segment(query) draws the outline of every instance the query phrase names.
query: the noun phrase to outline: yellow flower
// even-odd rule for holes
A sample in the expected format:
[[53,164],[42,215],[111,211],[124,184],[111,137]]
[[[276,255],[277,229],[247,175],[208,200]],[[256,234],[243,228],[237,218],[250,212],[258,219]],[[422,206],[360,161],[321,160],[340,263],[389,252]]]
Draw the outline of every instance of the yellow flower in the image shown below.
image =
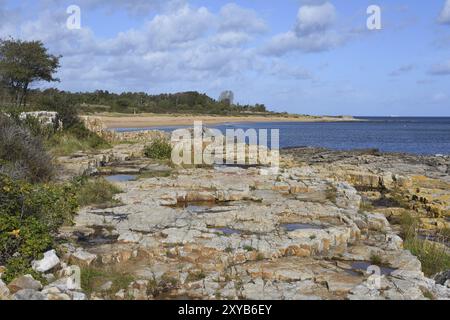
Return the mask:
[[17,238],[18,238],[20,234],[20,229],[16,229],[18,230],[13,230],[13,231],[8,234],[12,236],[13,236]]

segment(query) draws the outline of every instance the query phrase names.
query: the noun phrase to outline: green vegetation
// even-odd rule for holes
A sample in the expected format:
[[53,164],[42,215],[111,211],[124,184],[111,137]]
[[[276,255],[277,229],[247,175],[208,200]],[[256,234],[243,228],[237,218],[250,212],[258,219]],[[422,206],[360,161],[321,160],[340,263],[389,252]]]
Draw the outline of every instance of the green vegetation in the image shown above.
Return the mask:
[[171,143],[163,139],[156,139],[149,145],[144,149],[144,155],[147,157],[152,159],[167,160],[171,158],[172,148]]
[[381,257],[378,254],[372,253],[370,257],[370,260],[371,264],[378,266],[382,266],[383,265],[383,261]]
[[119,203],[117,200],[114,200],[114,196],[122,191],[119,188],[102,177],[89,180],[87,177],[80,177],[75,179],[74,184],[76,187],[76,195],[78,202],[80,206],[95,205],[99,206],[102,205],[113,206]]
[[188,278],[187,276],[186,282],[194,282],[202,280],[206,278],[206,274],[202,271],[199,271],[195,272],[189,273]]
[[243,248],[245,251],[250,252],[257,250],[251,246],[247,245],[246,244]]
[[257,262],[258,261],[261,261],[265,259],[265,257],[263,253],[259,252],[256,257]]
[[195,114],[232,115],[247,114],[245,115],[258,114],[274,114],[267,111],[266,107],[262,104],[250,105],[231,104],[227,101],[218,101],[206,95],[195,91],[170,94],[164,94],[152,95],[141,92],[126,92],[119,94],[111,93],[107,91],[99,90],[92,92],[74,93],[52,89],[41,90],[37,89],[30,91],[28,100],[30,105],[38,105],[42,100],[47,98],[56,99],[60,98],[69,100],[77,106],[77,111],[88,114],[98,112],[123,113],[129,114],[140,113],[156,113],[163,114],[172,113]]
[[404,240],[404,248],[411,251],[411,253],[418,257],[422,265],[422,271],[428,276],[432,276],[439,272],[450,269],[450,255],[446,250],[445,244],[441,243],[433,242],[421,239],[418,236],[418,230],[420,223],[418,216],[414,216],[407,212],[402,215],[400,222],[402,236]]
[[84,292],[85,292],[89,295],[96,289],[97,289],[109,281],[113,283],[110,288],[105,292],[110,294],[118,292],[122,289],[126,289],[129,285],[129,284],[135,280],[133,276],[127,273],[115,270],[111,268],[106,269],[102,269],[90,267],[86,268],[81,268],[81,286]]
[[375,209],[372,203],[369,201],[365,199],[362,199],[360,203],[360,205],[359,212],[363,213],[364,212],[369,212],[374,210]]
[[51,157],[46,152],[42,140],[39,136],[35,136],[25,127],[19,125],[12,119],[0,114],[0,172],[8,175],[16,179],[26,180],[32,182],[45,182],[50,180],[54,175]]
[[19,107],[26,104],[26,100],[29,88],[33,83],[40,81],[45,81],[50,82],[59,80],[53,77],[59,67],[59,60],[61,57],[54,56],[48,53],[42,42],[38,41],[24,41],[11,39],[5,40],[0,40],[0,76],[1,86],[5,88],[15,106]]
[[8,282],[18,275],[26,273],[34,274],[30,267],[31,261],[41,257],[42,253],[51,248],[53,243],[53,236],[61,225],[70,223],[78,207],[72,185],[57,185],[39,184],[35,185],[21,181],[16,181],[5,175],[0,175],[0,265],[5,265],[7,269],[4,279]]
[[411,253],[418,257],[422,264],[422,271],[428,276],[432,276],[439,272],[444,271],[450,269],[450,255],[446,251],[445,246],[440,244],[416,238],[409,238],[405,240],[404,245],[405,249],[411,250]]

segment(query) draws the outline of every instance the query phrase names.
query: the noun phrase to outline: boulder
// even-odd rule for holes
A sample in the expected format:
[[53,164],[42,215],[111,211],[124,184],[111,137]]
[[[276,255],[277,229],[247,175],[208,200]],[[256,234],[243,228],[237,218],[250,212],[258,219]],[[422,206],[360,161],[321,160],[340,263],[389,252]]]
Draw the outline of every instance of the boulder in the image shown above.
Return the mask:
[[14,299],[17,300],[46,300],[46,296],[41,293],[38,291],[31,289],[24,289],[20,290],[14,294]]
[[54,268],[60,264],[60,261],[57,255],[55,250],[52,250],[45,253],[44,254],[44,258],[40,260],[36,260],[32,262],[32,269],[38,272],[44,273]]
[[386,218],[383,214],[379,213],[365,213],[367,225],[368,225],[369,230],[382,232],[386,231],[390,229],[390,225]]
[[9,289],[4,282],[0,279],[0,300],[10,300],[10,291]]
[[21,290],[27,289],[34,290],[41,290],[42,288],[42,284],[38,281],[34,279],[31,275],[25,275],[19,277],[15,279],[10,283],[8,287],[11,292],[11,293],[15,293]]
[[84,267],[88,267],[92,265],[93,262],[97,259],[97,255],[88,252],[81,249],[79,249],[71,255],[70,260],[71,263],[80,266]]

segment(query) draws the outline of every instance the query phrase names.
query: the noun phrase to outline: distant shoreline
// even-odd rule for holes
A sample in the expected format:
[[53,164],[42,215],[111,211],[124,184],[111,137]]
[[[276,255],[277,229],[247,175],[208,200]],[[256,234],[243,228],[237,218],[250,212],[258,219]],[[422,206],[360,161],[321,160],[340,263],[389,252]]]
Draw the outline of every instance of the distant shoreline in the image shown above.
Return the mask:
[[123,114],[97,114],[92,116],[88,115],[81,116],[87,118],[94,118],[98,119],[109,129],[149,128],[153,127],[170,126],[179,126],[192,125],[194,121],[201,121],[205,124],[212,125],[222,124],[231,122],[234,123],[243,123],[248,122],[252,123],[261,122],[336,122],[365,121],[361,119],[356,119],[350,116],[342,116],[338,117],[326,116],[294,116],[290,115],[284,116],[257,116],[253,115],[249,116],[225,116],[203,115],[174,114],[168,115],[147,114],[135,115],[132,116]]

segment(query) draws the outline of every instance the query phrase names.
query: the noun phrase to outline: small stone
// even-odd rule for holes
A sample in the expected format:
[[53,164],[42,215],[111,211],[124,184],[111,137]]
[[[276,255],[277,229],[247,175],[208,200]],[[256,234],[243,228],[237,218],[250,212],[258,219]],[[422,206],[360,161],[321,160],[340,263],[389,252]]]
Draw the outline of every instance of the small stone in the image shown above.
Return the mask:
[[71,300],[70,296],[64,293],[54,293],[56,294],[51,293],[49,294],[47,294],[47,300],[58,301],[66,301]]
[[71,292],[72,298],[72,300],[78,301],[82,301],[87,300],[87,298],[85,294],[81,292],[73,291]]
[[99,289],[102,291],[107,291],[111,290],[112,286],[113,286],[113,282],[112,281],[108,281],[102,285]]
[[0,279],[2,275],[2,274],[6,272],[6,267],[2,266],[0,266]]
[[128,243],[139,243],[142,239],[142,235],[139,234],[134,232],[126,232],[122,234],[121,233],[118,239],[119,242]]
[[15,293],[21,290],[25,289],[38,290],[42,289],[42,284],[38,281],[34,279],[31,275],[25,275],[19,277],[15,279],[10,283],[8,287],[11,292],[11,293]]
[[45,253],[44,254],[44,258],[40,260],[36,260],[32,262],[32,269],[38,272],[44,273],[54,268],[60,264],[60,261],[57,255],[55,250],[52,250]]
[[124,289],[122,289],[115,294],[115,298],[119,300],[124,300],[125,298],[125,296],[126,294]]

